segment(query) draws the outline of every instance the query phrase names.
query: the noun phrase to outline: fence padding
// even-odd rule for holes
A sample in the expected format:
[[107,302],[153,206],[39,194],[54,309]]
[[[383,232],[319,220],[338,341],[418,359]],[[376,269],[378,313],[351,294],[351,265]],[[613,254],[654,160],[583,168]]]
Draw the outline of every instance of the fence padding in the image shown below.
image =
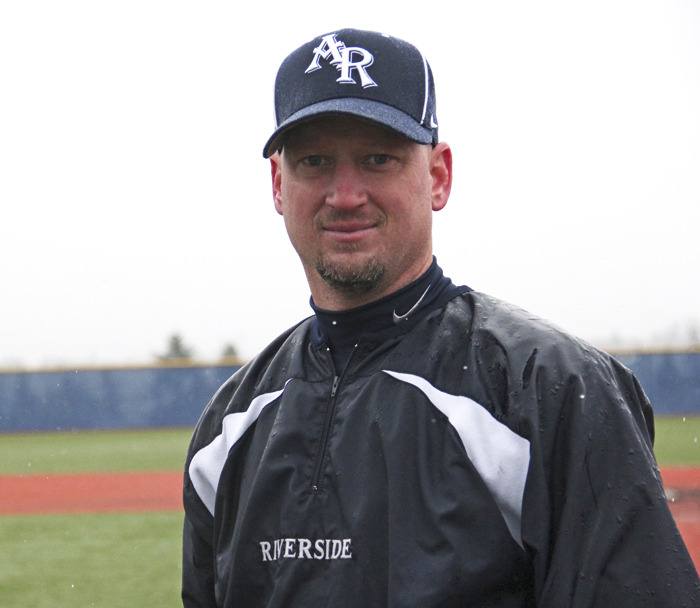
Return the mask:
[[204,407],[215,391],[237,368],[228,366],[86,370],[4,373],[0,374],[0,431],[59,430],[191,426],[196,422]]
[[656,414],[691,415],[700,415],[700,351],[689,353],[652,353],[617,355],[616,358],[633,371],[640,382],[646,394],[652,402]]

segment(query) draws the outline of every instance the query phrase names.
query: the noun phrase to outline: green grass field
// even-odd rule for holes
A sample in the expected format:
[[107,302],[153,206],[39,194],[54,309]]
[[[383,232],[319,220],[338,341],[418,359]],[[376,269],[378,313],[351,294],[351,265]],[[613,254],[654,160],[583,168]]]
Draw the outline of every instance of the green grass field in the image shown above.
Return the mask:
[[[0,517],[0,607],[5,608],[67,608],[71,607],[131,608],[180,605],[179,592],[181,571],[180,558],[181,512],[164,513],[12,516]],[[182,469],[191,431],[187,428],[151,431],[100,431],[0,435],[0,474],[139,471],[178,471]],[[656,421],[656,455],[661,466],[700,466],[700,417],[676,418],[659,417]]]
[[53,433],[28,433],[0,435],[0,474],[60,473],[182,470],[192,429],[159,429],[160,430],[59,432]]
[[51,608],[86,607],[106,608],[180,606],[179,598],[180,574],[180,541],[182,514],[175,513],[14,516],[0,517],[0,605],[4,608]]
[[[178,606],[181,571],[181,540],[182,514],[178,512],[137,513],[110,514],[0,516],[0,607],[5,608],[60,608],[87,607],[106,608]],[[192,429],[167,429],[143,431],[96,431],[0,435],[0,475],[54,473],[182,470]]]
[[700,415],[691,417],[658,417],[655,421],[656,434],[654,451],[660,466],[700,466]]

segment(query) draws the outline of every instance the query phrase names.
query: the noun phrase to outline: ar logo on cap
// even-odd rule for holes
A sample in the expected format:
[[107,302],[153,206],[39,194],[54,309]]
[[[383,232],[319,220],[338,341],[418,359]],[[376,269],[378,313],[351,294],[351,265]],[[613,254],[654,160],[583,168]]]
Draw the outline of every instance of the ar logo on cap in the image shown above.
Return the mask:
[[366,88],[378,86],[365,69],[372,65],[374,58],[370,52],[360,47],[346,47],[342,41],[336,40],[336,34],[330,34],[323,37],[320,44],[314,50],[314,57],[305,72],[307,74],[321,69],[320,59],[328,60],[331,56],[330,64],[335,66],[340,72],[340,77],[335,81],[344,84],[357,84],[352,76],[353,70],[357,70],[362,88]]

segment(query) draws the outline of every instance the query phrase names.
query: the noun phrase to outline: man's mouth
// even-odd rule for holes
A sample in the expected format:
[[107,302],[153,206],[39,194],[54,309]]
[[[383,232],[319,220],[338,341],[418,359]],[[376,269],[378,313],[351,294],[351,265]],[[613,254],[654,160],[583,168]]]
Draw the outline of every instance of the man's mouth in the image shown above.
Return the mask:
[[349,233],[363,231],[371,229],[376,226],[376,222],[363,220],[347,220],[349,221],[331,222],[323,224],[323,230],[332,232]]
[[322,226],[323,233],[336,240],[346,242],[359,240],[367,236],[376,229],[377,223],[373,221],[361,220],[344,220],[325,223]]

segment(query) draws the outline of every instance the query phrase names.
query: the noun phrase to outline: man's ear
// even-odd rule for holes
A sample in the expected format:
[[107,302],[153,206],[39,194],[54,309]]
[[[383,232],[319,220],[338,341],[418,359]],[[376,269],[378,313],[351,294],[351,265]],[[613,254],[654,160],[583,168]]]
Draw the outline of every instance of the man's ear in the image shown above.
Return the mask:
[[432,178],[432,207],[433,211],[439,211],[446,205],[450,194],[452,181],[452,154],[449,145],[444,142],[440,142],[431,150],[430,171]]
[[283,215],[283,210],[281,189],[282,183],[282,160],[280,154],[277,152],[270,157],[272,188],[273,200],[276,211],[281,215]]

